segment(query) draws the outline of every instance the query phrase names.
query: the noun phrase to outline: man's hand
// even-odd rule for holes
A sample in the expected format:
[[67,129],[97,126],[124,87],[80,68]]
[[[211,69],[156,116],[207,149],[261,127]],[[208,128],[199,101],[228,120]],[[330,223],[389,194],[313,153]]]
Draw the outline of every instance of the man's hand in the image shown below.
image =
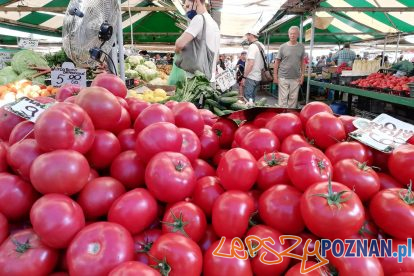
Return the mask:
[[244,78],[240,81],[240,85],[244,87],[245,85],[245,78]]
[[302,75],[298,80],[298,82],[302,85],[304,81],[304,75]]

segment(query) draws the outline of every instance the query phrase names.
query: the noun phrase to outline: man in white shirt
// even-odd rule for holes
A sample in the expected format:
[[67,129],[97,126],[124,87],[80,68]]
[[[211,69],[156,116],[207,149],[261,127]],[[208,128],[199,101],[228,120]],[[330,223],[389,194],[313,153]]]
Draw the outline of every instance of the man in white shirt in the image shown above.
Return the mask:
[[258,33],[255,31],[250,31],[246,34],[246,38],[250,44],[247,54],[247,58],[244,73],[243,79],[240,84],[244,87],[244,96],[249,102],[253,101],[254,103],[258,87],[259,89],[261,78],[261,71],[264,67],[264,63],[263,58],[261,52],[262,48],[264,51],[264,45],[258,41]]
[[205,0],[186,0],[184,5],[187,12],[187,16],[191,21],[188,27],[185,31],[177,40],[175,44],[175,52],[180,53],[185,46],[195,38],[199,39],[201,40],[203,29],[203,15],[205,20],[206,26],[206,42],[207,46],[214,54],[214,59],[212,65],[212,77],[210,81],[213,82],[215,81],[216,66],[219,50],[220,44],[220,32],[219,28],[217,24],[208,12],[205,6]]

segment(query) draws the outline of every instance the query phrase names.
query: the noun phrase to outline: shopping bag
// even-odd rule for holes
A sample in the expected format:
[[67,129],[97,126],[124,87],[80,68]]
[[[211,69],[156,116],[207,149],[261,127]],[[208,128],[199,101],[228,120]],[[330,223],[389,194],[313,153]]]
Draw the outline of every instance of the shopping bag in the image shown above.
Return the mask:
[[175,61],[178,57],[179,53],[174,56],[173,62],[173,66],[168,80],[168,84],[171,85],[177,85],[177,83],[182,82],[184,82],[186,78],[186,72],[180,68],[175,65]]

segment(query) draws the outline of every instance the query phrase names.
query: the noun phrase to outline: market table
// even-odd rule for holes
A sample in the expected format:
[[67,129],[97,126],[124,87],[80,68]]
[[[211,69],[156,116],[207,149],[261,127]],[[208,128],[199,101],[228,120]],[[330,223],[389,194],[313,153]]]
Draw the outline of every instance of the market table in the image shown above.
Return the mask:
[[310,85],[330,89],[344,93],[348,93],[348,114],[351,110],[352,100],[352,96],[360,96],[382,101],[388,103],[397,104],[414,108],[414,98],[397,96],[395,95],[388,94],[371,91],[361,89],[353,87],[339,85],[328,83],[312,80],[310,80]]

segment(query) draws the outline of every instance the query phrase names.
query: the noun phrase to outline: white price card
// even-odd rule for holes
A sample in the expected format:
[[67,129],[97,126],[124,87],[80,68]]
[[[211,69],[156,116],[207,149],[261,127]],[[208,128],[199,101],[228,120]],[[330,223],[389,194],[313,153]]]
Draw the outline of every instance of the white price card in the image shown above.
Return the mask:
[[84,69],[76,68],[74,64],[70,62],[66,62],[64,63],[63,63],[61,68],[55,68],[51,73],[51,82],[52,86],[56,87],[60,87],[66,84],[71,84],[78,85],[82,87],[86,87],[87,85],[86,73],[86,69]]
[[216,81],[220,88],[220,90],[224,92],[225,91],[229,89],[234,85],[236,84],[236,80],[234,76],[230,71],[227,70],[223,72],[216,76]]
[[26,49],[30,49],[37,48],[38,46],[39,41],[35,39],[27,38],[20,38],[19,43],[18,41],[18,46],[21,48]]
[[414,135],[414,126],[394,118],[386,114],[381,114],[372,121],[365,119],[358,118],[353,122],[356,128],[358,129],[348,134],[353,138],[361,142],[362,143],[380,151],[387,153],[391,152],[398,147],[406,143],[410,137]]
[[12,54],[9,52],[1,52],[0,50],[0,60],[2,60],[4,62],[10,62],[12,58]]
[[44,104],[41,103],[26,97],[23,97],[12,103],[5,105],[5,109],[12,113],[16,114],[16,115],[32,122],[35,123],[38,118],[50,105]]

